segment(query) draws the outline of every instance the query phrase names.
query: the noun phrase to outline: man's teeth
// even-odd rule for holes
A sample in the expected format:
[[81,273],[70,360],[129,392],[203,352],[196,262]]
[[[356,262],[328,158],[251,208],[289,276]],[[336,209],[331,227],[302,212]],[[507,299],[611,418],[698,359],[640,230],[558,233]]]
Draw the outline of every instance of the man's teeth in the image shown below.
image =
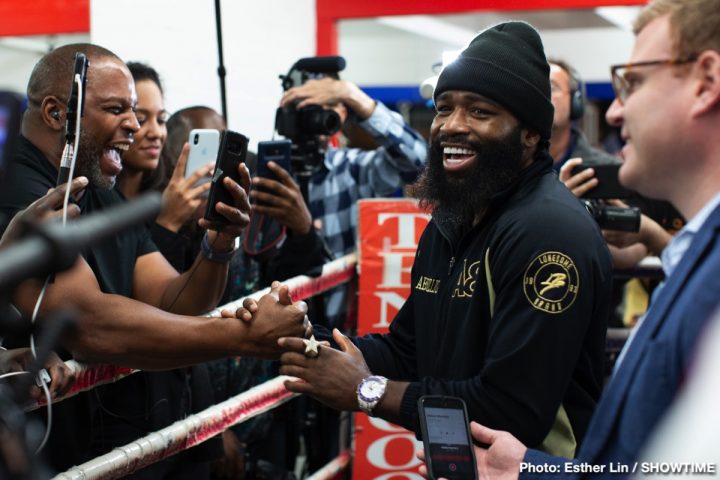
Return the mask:
[[115,144],[111,146],[113,149],[124,152],[129,150],[129,144]]
[[469,149],[456,147],[444,147],[443,153],[446,155],[474,155],[474,151]]

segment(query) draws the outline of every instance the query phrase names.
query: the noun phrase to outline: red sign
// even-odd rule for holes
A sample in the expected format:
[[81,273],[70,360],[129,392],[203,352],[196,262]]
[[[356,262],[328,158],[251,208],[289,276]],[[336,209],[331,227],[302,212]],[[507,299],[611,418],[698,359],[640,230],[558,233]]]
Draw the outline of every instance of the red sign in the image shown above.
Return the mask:
[[[374,332],[387,332],[390,323],[410,293],[410,273],[419,239],[430,217],[418,208],[416,201],[408,199],[371,199],[358,201],[359,221],[359,284],[358,335]],[[423,445],[415,439],[415,434],[381,419],[368,417],[361,412],[355,415],[356,430],[353,469],[353,478],[386,480],[395,479],[422,479],[417,472],[420,462],[413,453]]]

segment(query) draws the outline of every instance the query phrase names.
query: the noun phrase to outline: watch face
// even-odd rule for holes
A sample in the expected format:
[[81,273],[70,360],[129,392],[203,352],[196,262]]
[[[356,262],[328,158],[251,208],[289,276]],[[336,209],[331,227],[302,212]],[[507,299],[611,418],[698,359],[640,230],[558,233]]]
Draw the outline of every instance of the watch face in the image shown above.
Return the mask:
[[379,379],[373,378],[371,377],[361,384],[359,391],[360,396],[367,400],[374,400],[379,398],[383,395],[384,391],[384,383]]
[[378,388],[379,386],[378,382],[374,380],[370,380],[362,385],[360,392],[364,397],[368,398],[372,398],[376,396],[378,392]]

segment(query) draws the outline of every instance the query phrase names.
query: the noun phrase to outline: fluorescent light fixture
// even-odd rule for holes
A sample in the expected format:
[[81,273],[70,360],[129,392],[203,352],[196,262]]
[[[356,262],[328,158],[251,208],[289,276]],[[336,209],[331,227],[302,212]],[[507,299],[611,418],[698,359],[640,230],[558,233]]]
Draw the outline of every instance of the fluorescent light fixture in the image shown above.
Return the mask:
[[407,16],[383,16],[377,18],[377,22],[421,36],[440,41],[444,44],[455,45],[459,47],[464,47],[473,39],[477,32],[469,29],[463,28],[427,15],[409,15]]

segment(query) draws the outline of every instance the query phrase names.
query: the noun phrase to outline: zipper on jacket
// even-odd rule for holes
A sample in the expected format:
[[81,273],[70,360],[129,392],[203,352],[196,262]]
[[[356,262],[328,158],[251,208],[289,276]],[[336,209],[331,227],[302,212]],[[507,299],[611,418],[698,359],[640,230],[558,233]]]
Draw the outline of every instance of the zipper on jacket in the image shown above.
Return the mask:
[[453,267],[455,263],[455,258],[456,257],[452,256],[449,263],[448,274],[448,276],[450,276],[452,272]]

